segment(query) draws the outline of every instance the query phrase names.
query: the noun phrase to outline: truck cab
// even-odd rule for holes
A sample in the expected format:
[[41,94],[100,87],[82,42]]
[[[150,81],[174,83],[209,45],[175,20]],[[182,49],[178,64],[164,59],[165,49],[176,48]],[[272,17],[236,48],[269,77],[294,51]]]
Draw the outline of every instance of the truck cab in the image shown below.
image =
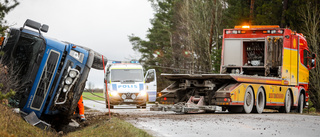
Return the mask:
[[[79,99],[82,94],[90,69],[94,66],[94,62],[97,62],[99,54],[90,49],[89,50],[77,45],[43,36],[42,33],[47,33],[49,26],[28,19],[20,29],[14,28],[10,29],[1,50],[5,52],[4,61],[5,65],[12,67],[14,72],[19,76],[21,87],[14,98],[17,107],[19,107],[21,111],[27,115],[34,112],[38,118],[43,119],[47,116],[61,116],[62,119],[68,119],[64,122],[68,121],[75,111]],[[96,67],[96,69],[104,70],[102,68]]]
[[[136,61],[131,61],[130,63],[126,63],[118,61],[115,61],[107,67],[107,72],[105,77],[107,80],[107,90],[109,95],[110,103],[110,108],[113,108],[114,105],[129,104],[135,104],[144,108],[145,108],[147,102],[155,102],[156,98],[156,74],[154,69],[148,70],[145,77],[143,76],[144,74],[143,67]],[[107,98],[106,100],[107,108],[108,108]],[[104,95],[107,96],[107,91]]]
[[306,40],[303,35],[286,28],[281,28],[275,25],[271,25],[267,26],[237,26],[233,29],[225,29],[224,31],[221,68],[221,74],[238,74],[260,76],[280,78],[284,80],[284,85],[301,85],[308,90],[309,74],[309,70],[315,67],[315,55],[310,53]]

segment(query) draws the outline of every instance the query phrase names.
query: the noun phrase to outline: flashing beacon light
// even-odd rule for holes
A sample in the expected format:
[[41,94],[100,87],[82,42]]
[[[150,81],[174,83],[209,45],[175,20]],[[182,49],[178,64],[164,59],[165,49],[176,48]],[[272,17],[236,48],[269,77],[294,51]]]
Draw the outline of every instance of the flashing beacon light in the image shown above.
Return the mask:
[[134,63],[138,64],[140,62],[138,61],[130,61],[130,63]]
[[249,26],[242,26],[242,28],[250,29],[249,28],[251,27]]
[[250,26],[248,25],[244,25],[242,26],[235,26],[234,29],[248,29],[252,28],[250,29],[254,28],[259,29],[264,28],[267,29],[265,28],[271,29],[280,28],[279,25],[254,25]]
[[114,61],[111,63],[121,63],[121,61]]

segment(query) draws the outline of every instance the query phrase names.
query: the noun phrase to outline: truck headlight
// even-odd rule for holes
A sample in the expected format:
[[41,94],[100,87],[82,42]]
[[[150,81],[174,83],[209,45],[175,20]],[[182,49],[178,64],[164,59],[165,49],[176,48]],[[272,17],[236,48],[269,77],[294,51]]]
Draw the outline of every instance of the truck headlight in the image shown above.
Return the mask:
[[69,73],[69,75],[71,78],[75,78],[77,76],[77,72],[73,70],[72,69]]
[[72,83],[73,79],[71,77],[67,77],[65,81],[66,84],[69,85]]
[[67,92],[69,88],[68,84],[67,86],[66,84],[63,88],[63,92]]

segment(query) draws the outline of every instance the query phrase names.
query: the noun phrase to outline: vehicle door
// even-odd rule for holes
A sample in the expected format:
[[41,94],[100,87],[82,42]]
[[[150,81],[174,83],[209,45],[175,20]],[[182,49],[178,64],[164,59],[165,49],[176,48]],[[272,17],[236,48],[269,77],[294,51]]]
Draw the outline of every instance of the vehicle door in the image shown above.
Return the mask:
[[151,102],[155,102],[156,100],[157,86],[156,73],[155,69],[149,69],[146,74],[145,77],[145,83],[146,91],[148,95],[148,101]]

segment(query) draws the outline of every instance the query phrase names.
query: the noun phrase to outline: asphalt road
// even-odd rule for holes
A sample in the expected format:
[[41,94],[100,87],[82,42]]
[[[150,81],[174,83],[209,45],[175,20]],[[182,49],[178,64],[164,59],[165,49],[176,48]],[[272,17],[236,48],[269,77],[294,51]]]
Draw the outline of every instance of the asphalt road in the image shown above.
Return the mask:
[[[186,137],[203,136],[245,137],[269,137],[273,136],[284,137],[320,137],[320,116],[316,116],[290,113],[291,114],[275,113],[249,114],[231,114],[224,112],[205,114],[177,114],[173,112],[166,112],[150,111],[150,105],[149,103],[147,109],[138,109],[134,106],[116,106],[115,109],[111,109],[111,112],[119,113],[121,117],[135,126],[146,131],[153,136],[163,136],[168,137],[182,136]],[[87,100],[84,100],[84,106],[104,112],[108,112],[103,101],[99,103]]]

